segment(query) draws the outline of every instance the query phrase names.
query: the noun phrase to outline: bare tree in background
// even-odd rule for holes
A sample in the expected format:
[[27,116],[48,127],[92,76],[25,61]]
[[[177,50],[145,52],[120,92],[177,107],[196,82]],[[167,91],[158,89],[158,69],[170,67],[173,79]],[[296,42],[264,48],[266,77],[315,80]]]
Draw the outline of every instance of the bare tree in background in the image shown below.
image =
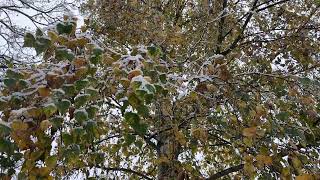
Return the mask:
[[44,28],[49,26],[55,23],[60,20],[63,13],[68,12],[73,8],[76,7],[78,1],[74,0],[57,0],[53,1],[43,0],[4,0],[0,2],[0,68],[6,68],[8,64],[35,63],[38,61],[36,57],[34,52],[29,49],[22,49],[23,43],[23,36],[26,31],[30,31],[34,30],[38,28]]

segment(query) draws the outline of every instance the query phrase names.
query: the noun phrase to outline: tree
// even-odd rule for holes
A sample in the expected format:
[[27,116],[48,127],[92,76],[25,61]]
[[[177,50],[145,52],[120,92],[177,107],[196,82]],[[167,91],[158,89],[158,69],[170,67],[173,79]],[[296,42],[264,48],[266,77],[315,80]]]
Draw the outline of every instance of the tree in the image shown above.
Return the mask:
[[23,36],[26,31],[31,31],[36,28],[44,28],[56,23],[61,20],[63,11],[64,12],[70,11],[71,7],[78,3],[75,1],[70,1],[60,0],[52,2],[41,0],[36,0],[32,1],[28,0],[4,0],[0,2],[0,67],[7,67],[15,64],[30,63],[35,63],[42,60],[33,56],[36,54],[27,50],[22,47],[23,43]]
[[39,54],[43,53],[43,63],[32,66],[22,66],[8,69],[4,76],[0,102],[1,119],[0,132],[1,172],[6,179],[16,174],[23,179],[47,179],[68,177],[80,173],[86,178],[108,177],[138,179],[216,179],[221,178],[302,179],[319,179],[320,128],[319,79],[319,3],[305,0],[293,1],[286,0],[220,1],[111,1],[88,1],[83,7],[83,11],[91,13],[80,32],[76,32],[76,19],[65,16],[63,21],[47,31],[38,30],[35,34],[25,33],[24,46],[34,48]]

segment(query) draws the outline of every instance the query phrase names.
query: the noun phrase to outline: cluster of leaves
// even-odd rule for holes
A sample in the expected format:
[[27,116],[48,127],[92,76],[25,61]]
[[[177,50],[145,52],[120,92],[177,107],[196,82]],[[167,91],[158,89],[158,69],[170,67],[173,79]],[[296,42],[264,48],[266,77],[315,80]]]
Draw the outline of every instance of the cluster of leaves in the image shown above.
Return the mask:
[[[96,118],[96,114],[99,109],[99,91],[97,88],[97,82],[96,73],[102,54],[102,50],[94,44],[90,44],[88,38],[82,35],[75,35],[76,22],[65,16],[65,21],[57,24],[55,28],[46,32],[38,30],[35,35],[28,33],[25,36],[25,47],[31,47],[35,49],[38,54],[43,53],[45,57],[49,57],[43,63],[30,67],[24,66],[14,69],[7,69],[3,83],[4,87],[1,93],[1,103],[2,121],[9,123],[9,127],[5,124],[1,124],[1,168],[7,176],[13,175],[18,168],[17,161],[22,160],[22,165],[19,176],[31,179],[45,178],[46,179],[53,179],[49,172],[56,170],[55,175],[62,175],[65,167],[72,169],[81,165],[78,161],[80,155],[87,152],[94,140],[101,134],[105,133],[104,126]],[[95,158],[97,163],[102,161],[101,155],[97,152],[92,151],[91,156]]]

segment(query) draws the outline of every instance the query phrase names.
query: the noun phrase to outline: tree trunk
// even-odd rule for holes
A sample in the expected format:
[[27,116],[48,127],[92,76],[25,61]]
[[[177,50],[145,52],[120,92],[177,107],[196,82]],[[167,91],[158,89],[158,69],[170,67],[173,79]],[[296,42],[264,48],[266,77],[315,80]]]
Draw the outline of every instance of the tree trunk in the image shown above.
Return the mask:
[[177,179],[182,170],[180,163],[178,160],[178,155],[180,154],[181,146],[175,139],[175,138],[174,134],[170,131],[166,132],[159,135],[159,145],[158,158],[159,162],[158,169],[158,180],[166,180]]

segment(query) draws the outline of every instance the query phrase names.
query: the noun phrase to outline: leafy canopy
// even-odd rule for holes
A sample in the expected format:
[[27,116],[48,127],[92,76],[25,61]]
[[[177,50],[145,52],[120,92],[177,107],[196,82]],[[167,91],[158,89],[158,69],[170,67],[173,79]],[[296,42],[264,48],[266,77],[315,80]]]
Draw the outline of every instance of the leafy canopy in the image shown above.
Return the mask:
[[[319,170],[320,121],[319,113],[320,109],[319,96],[320,91],[317,29],[319,22],[315,17],[320,14],[317,2],[273,1],[117,1],[111,0],[102,4],[98,1],[88,1],[83,10],[92,13],[92,19],[86,21],[80,32],[76,33],[76,20],[69,16],[49,30],[26,34],[24,47],[34,48],[38,54],[43,54],[43,63],[31,66],[18,66],[7,70],[2,81],[0,104],[1,117],[0,132],[0,164],[2,177],[9,178],[16,174],[22,179],[49,179],[67,177],[81,172],[86,178],[119,177],[137,179],[195,179],[239,178],[243,177],[267,179],[278,178],[317,179]],[[94,37],[88,37],[85,32],[91,32]]]

